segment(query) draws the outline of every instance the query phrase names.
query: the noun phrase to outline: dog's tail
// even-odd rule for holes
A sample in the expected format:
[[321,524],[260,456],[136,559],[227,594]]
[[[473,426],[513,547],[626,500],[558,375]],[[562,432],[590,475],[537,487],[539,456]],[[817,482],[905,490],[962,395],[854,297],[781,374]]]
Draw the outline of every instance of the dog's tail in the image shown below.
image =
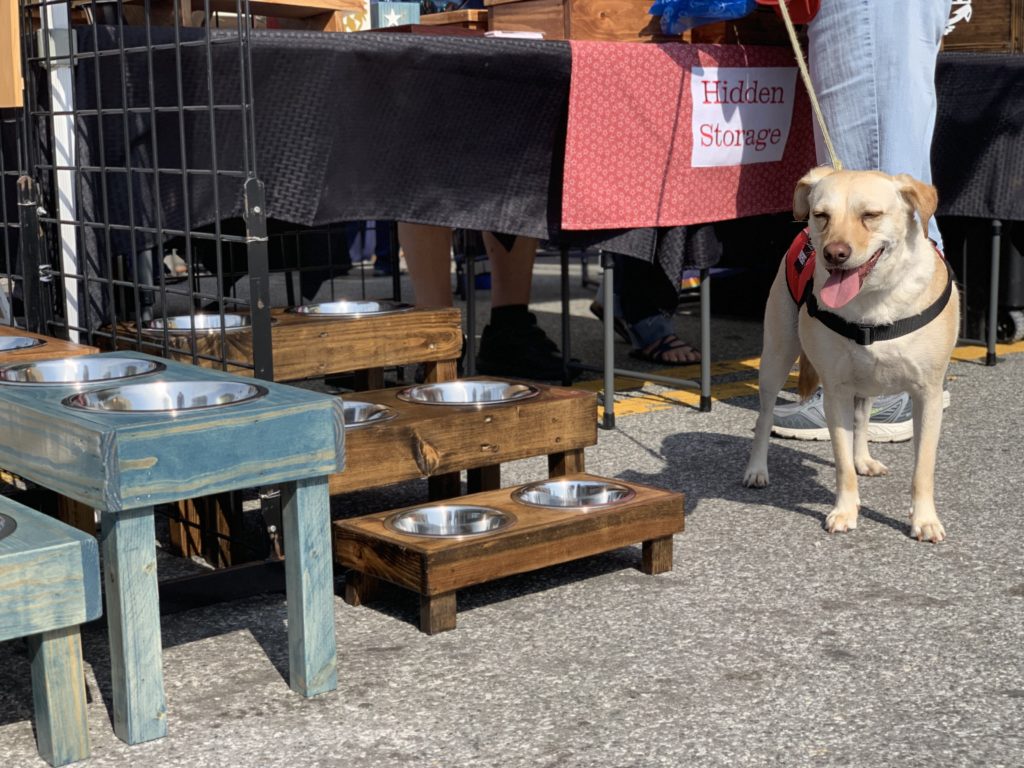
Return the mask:
[[802,352],[799,361],[798,393],[801,401],[805,400],[813,394],[819,386],[820,380],[818,373],[811,363]]

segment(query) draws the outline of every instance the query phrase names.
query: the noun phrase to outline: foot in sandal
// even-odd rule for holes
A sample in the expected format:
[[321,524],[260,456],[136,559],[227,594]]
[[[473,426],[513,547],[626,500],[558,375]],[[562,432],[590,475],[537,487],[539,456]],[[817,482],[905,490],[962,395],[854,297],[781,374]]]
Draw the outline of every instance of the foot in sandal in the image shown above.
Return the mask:
[[674,334],[668,334],[642,348],[635,349],[630,352],[631,357],[645,362],[662,365],[678,365],[701,362],[701,352],[688,343],[681,340]]

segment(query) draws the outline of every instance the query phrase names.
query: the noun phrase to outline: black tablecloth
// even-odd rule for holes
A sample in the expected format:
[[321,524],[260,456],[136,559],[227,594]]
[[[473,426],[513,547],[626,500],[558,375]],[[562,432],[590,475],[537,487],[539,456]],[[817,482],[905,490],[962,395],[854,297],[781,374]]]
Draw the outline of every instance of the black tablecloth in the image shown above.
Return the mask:
[[[253,30],[251,38],[256,173],[265,183],[269,218],[306,226],[374,218],[440,224],[587,244],[659,262],[671,277],[684,265],[705,267],[718,261],[728,226],[565,233],[560,230],[561,175],[571,60],[567,42],[365,33],[341,34]],[[187,230],[243,214],[242,183],[235,177],[212,183],[211,170],[243,170],[247,127],[236,108],[242,93],[239,46],[213,32],[212,44],[145,52],[145,28],[124,28],[128,54],[101,59],[98,75],[91,59],[75,67],[77,109],[133,107],[129,116],[79,117],[79,158],[86,166],[127,167],[129,172],[83,172],[80,205],[90,220]],[[1024,220],[1024,83],[1024,57],[1009,55],[941,54],[938,70],[939,112],[933,155],[941,214]],[[118,49],[116,28],[79,28],[79,51]],[[174,30],[152,28],[155,43],[174,42]],[[182,40],[203,40],[203,31],[181,29]],[[144,170],[160,166],[159,190]],[[180,102],[200,109],[179,115]],[[137,246],[152,244],[152,236],[141,235]],[[150,106],[170,108],[151,117]],[[214,87],[208,90],[207,57]],[[128,184],[135,190],[129,207]]]
[[940,197],[939,214],[944,215],[1024,221],[1024,55],[1005,54],[945,53],[940,55],[937,68],[938,114],[932,150],[933,175]]
[[[360,219],[392,219],[532,236],[556,242],[599,247],[661,263],[667,274],[678,276],[682,266],[707,266],[717,262],[722,250],[718,234],[704,226],[564,233],[560,228],[561,181],[571,60],[569,45],[563,42],[365,33],[344,35],[291,31],[253,31],[251,38],[256,172],[266,187],[268,217],[293,224],[315,226]],[[88,59],[76,68],[76,109],[118,109],[124,102],[134,110],[127,121],[115,114],[100,121],[87,116],[79,119],[79,157],[84,165],[131,168],[129,173],[84,172],[81,203],[86,218],[123,225],[187,229],[242,215],[244,203],[240,181],[228,178],[214,185],[210,171],[243,171],[245,133],[239,112],[227,107],[241,102],[240,56],[237,45],[213,32],[213,44],[146,53],[144,29],[125,28],[125,66],[116,55],[96,61]],[[119,48],[116,28],[78,29],[79,51],[115,51]],[[200,107],[212,102],[205,72],[210,57],[216,121],[202,109],[180,115],[170,108],[179,101]],[[151,29],[156,44],[173,42],[173,30]],[[203,40],[201,31],[180,29],[184,41]],[[160,167],[158,191],[145,169]],[[136,248],[153,245],[153,236],[139,234]],[[151,76],[154,106],[169,109],[149,115]],[[135,192],[129,208],[128,184]],[[175,74],[180,56],[181,84]],[[114,241],[127,237],[114,229]]]

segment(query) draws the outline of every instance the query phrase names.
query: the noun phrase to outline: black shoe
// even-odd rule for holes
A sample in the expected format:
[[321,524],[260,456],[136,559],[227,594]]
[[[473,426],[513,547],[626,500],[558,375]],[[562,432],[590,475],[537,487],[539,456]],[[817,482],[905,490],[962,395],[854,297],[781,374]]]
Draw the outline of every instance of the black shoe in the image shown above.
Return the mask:
[[492,323],[486,326],[482,333],[476,360],[477,371],[482,374],[496,376],[508,376],[520,378],[542,380],[561,380],[563,375],[562,358],[557,346],[536,323],[536,317],[529,313],[527,323],[497,326]]

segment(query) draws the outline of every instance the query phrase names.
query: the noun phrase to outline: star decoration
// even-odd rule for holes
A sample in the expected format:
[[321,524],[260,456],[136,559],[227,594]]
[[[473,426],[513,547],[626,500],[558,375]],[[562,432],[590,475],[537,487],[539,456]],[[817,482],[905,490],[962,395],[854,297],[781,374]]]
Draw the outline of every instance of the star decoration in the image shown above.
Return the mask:
[[387,25],[385,26],[392,27],[398,26],[401,20],[401,14],[391,8],[384,16]]

